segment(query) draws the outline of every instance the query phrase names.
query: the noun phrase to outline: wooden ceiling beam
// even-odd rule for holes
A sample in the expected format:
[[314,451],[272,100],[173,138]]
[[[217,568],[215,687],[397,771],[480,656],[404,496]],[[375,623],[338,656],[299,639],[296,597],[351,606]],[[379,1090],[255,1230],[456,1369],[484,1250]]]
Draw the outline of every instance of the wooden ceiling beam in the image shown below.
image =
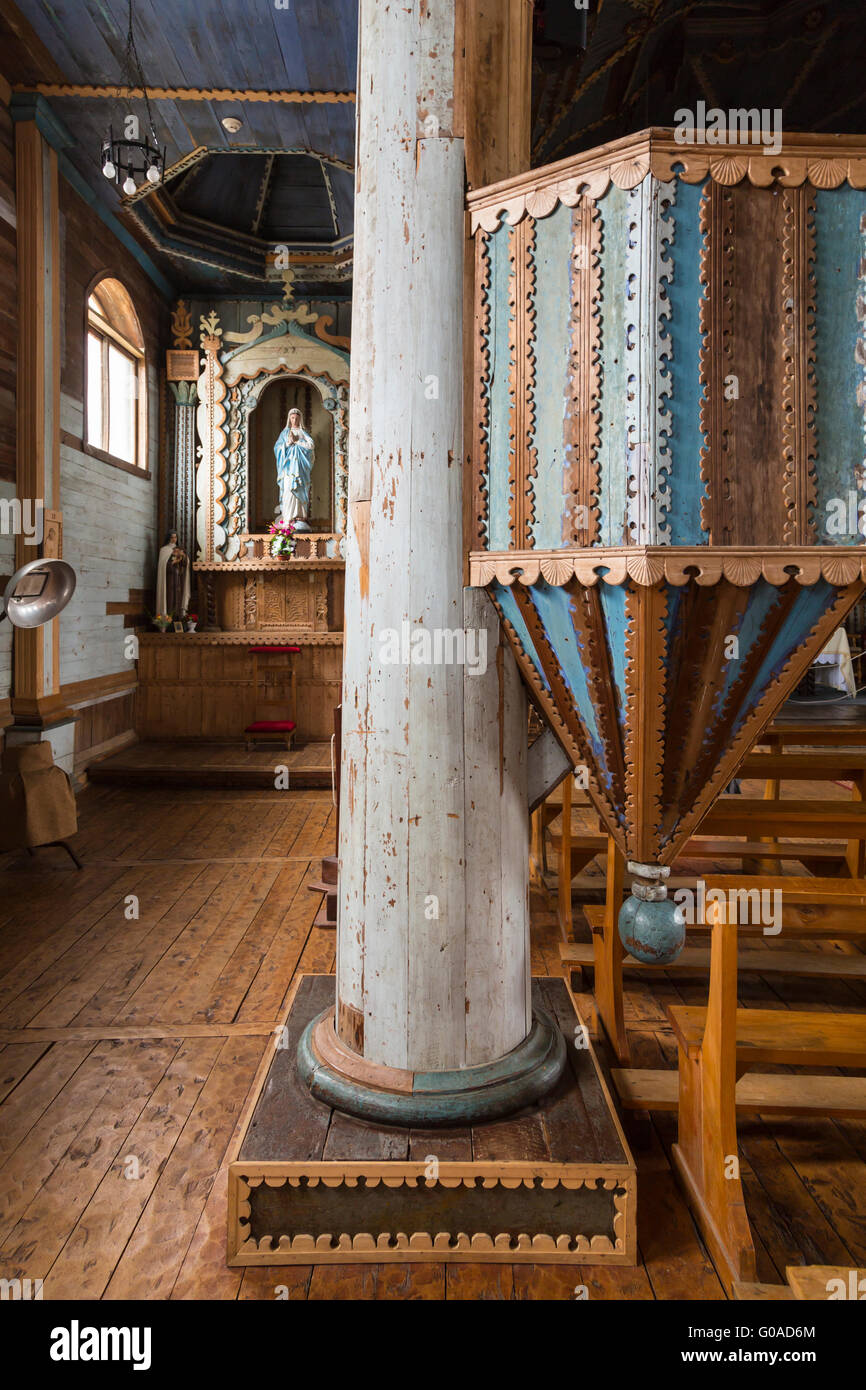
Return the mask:
[[[147,94],[151,99],[187,101],[215,101],[264,102],[291,104],[349,104],[355,102],[355,92],[283,90],[278,91],[220,88],[190,88],[147,86]],[[46,97],[65,97],[127,99],[145,97],[144,89],[137,87],[129,88],[121,85],[103,86],[57,82],[14,83],[13,91],[35,91]]]

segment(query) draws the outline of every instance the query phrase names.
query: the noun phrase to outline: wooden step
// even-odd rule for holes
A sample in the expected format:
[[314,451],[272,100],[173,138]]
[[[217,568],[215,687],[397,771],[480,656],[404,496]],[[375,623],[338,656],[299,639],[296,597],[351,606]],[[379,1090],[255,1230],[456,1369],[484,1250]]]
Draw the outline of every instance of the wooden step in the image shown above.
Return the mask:
[[[751,1066],[761,1064],[860,1068],[866,1065],[866,1014],[811,1013],[788,1010],[737,1009],[736,1038],[737,1058]],[[698,1055],[706,1025],[707,1009],[702,1006],[668,1006],[667,1012],[678,1040],[692,1059]]]
[[[866,1116],[866,1078],[834,1076],[778,1075],[747,1073],[738,1080],[736,1087],[737,1113],[804,1115],[817,1113],[838,1118],[861,1118]],[[612,1069],[611,1077],[621,1104],[626,1109],[648,1111],[676,1111],[678,1107],[678,1072],[646,1069]]]
[[[800,978],[866,980],[866,954],[855,954],[755,949],[739,952],[738,970],[769,975],[795,976]],[[660,969],[675,975],[704,974],[709,970],[710,952],[708,947],[686,946],[674,962],[663,967],[646,964],[626,954],[622,961],[623,970],[647,974],[658,973]],[[594,951],[591,944],[577,943],[561,943],[559,948],[562,964],[570,968],[594,969]]]

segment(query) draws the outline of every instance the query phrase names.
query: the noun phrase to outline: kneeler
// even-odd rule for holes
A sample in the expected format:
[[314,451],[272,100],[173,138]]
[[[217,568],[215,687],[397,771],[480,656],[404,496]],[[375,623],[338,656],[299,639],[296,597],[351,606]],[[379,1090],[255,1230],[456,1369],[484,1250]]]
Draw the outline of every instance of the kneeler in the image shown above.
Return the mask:
[[[253,658],[254,717],[244,730],[248,750],[255,740],[269,740],[285,742],[287,749],[291,749],[296,726],[296,674],[291,658],[302,650],[299,646],[276,645],[251,647],[249,651]],[[259,717],[259,692],[260,684],[267,690],[266,681],[260,682],[259,665],[260,660],[266,660],[266,671],[270,664],[266,659],[283,655],[289,658],[288,664],[284,669],[290,694],[288,717],[286,718],[282,701],[274,710],[269,710],[265,703],[261,708],[261,713],[282,713],[284,717],[276,718]]]

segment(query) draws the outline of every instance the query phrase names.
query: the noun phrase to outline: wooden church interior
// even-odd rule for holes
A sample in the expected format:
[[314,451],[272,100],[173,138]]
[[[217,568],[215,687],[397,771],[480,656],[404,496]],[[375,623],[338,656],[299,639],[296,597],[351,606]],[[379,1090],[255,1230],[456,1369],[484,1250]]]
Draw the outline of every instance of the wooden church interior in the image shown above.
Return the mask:
[[[0,590],[27,561],[66,560],[76,588],[60,615],[32,628],[0,622],[0,1278],[43,1281],[45,1299],[307,1299],[597,1300],[825,1299],[834,1277],[866,1279],[866,562],[863,558],[866,114],[854,2],[806,7],[794,1],[444,0],[437,7],[315,0],[252,8],[243,0],[0,0]],[[781,149],[686,146],[671,138],[677,111],[700,103],[783,112]],[[438,624],[482,633],[486,668],[379,660],[381,629]],[[269,531],[283,504],[273,447],[293,410],[313,443],[307,507],[289,557]],[[132,115],[162,163],[129,186],[103,170]],[[727,921],[723,899],[749,893],[777,917]],[[700,895],[675,950],[668,946],[677,891]],[[410,111],[412,157],[387,142]],[[42,499],[39,535],[27,523],[27,499]],[[845,524],[823,524],[841,497]]]

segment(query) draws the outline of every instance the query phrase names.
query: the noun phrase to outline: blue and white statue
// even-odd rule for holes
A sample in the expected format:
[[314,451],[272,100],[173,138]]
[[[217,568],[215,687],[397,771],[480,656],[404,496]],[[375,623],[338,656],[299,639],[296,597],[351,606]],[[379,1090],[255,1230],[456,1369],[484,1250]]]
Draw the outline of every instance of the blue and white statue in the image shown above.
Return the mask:
[[275,443],[275,453],[280,500],[281,519],[284,523],[295,521],[295,530],[307,532],[310,528],[306,520],[309,510],[310,486],[315,454],[313,438],[305,431],[302,413],[296,408],[291,408],[288,414],[286,425]]

